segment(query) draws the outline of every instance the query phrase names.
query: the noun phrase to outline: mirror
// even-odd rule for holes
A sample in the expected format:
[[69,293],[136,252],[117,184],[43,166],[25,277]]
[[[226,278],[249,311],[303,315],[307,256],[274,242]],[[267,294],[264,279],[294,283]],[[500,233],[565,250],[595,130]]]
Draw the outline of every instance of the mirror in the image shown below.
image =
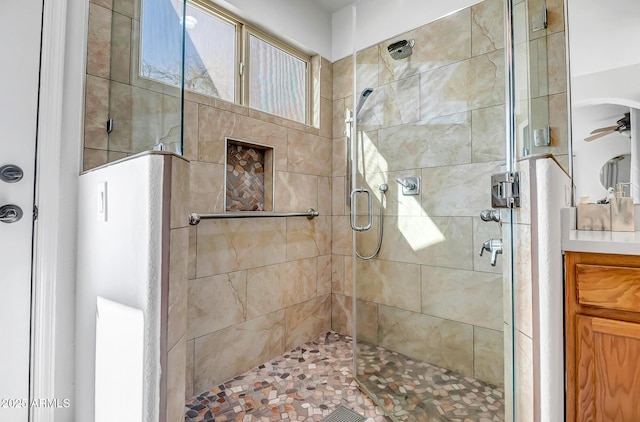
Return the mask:
[[[615,189],[618,184],[623,183],[630,183],[631,154],[624,154],[610,159],[600,168],[600,182],[602,187],[606,190],[611,187]],[[624,195],[628,197],[628,188]]]
[[637,79],[640,72],[640,48],[633,47],[640,44],[640,3],[636,0],[616,0],[612,2],[604,2],[600,0],[566,0],[568,22],[569,64],[570,62],[573,165],[573,176],[576,197],[590,196],[590,203],[605,197],[609,186],[616,187],[608,172],[610,162],[618,157],[624,157],[616,162],[620,181],[628,177],[632,161],[640,158],[631,156],[633,146],[640,142],[640,137],[619,123],[626,113],[631,113],[631,127],[634,123],[634,110],[640,109],[640,84]]

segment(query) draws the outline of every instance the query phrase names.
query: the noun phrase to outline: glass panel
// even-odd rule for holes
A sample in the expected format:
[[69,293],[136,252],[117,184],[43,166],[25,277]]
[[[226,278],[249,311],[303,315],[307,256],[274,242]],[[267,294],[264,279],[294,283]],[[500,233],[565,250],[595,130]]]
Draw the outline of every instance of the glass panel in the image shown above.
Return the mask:
[[[357,187],[363,187],[374,195],[370,212],[365,195],[358,195],[354,205],[361,226],[372,212],[373,228],[356,234],[353,268],[355,272],[356,380],[394,420],[512,420],[506,416],[505,389],[513,385],[504,367],[511,368],[511,252],[510,232],[494,221],[485,221],[479,216],[483,210],[491,210],[490,175],[504,171],[506,159],[506,113],[512,113],[505,103],[504,1],[487,0],[357,52],[355,91],[344,98],[346,106],[354,111],[353,153]],[[486,241],[496,252],[504,238],[503,253],[479,252]],[[366,23],[357,23],[366,33]],[[343,64],[335,63],[334,74]]]
[[307,98],[307,63],[300,59],[251,34],[250,39],[250,63],[249,105],[253,108],[301,122],[306,122]]

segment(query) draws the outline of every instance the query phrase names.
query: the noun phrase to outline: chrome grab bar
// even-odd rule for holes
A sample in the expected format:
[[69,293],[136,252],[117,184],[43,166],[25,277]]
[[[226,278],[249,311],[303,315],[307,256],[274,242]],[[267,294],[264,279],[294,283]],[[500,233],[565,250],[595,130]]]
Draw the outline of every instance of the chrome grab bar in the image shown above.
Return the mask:
[[314,219],[315,217],[319,216],[319,212],[311,208],[304,212],[268,212],[260,211],[238,212],[231,212],[211,214],[205,214],[191,213],[189,216],[189,225],[197,225],[203,219],[216,219],[239,218],[262,218],[285,217],[294,217],[303,216],[310,220]]
[[[373,215],[372,212],[372,196],[370,192],[366,189],[362,188],[355,188],[351,193],[350,197],[351,201],[351,205],[350,216],[351,226],[353,230],[361,232],[369,230],[372,226]],[[356,216],[357,208],[355,199],[358,193],[366,193],[368,197],[368,224],[365,226],[360,226],[356,225]]]

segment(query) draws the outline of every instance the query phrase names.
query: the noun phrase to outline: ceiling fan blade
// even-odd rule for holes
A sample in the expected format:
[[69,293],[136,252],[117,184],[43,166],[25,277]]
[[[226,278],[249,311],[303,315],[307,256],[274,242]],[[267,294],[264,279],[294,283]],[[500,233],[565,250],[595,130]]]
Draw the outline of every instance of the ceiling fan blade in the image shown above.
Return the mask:
[[609,131],[614,130],[618,128],[617,124],[616,126],[605,127],[597,129],[596,129],[589,133],[593,134],[605,131]]
[[588,142],[592,141],[605,136],[612,133],[616,132],[616,130],[615,129],[611,129],[605,132],[604,131],[589,137],[585,138],[584,140]]

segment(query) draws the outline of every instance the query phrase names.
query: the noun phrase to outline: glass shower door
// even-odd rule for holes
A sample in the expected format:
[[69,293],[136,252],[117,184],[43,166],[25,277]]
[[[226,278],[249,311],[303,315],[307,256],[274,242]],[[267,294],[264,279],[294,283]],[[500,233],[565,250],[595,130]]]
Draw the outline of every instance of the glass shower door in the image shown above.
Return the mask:
[[[464,419],[511,420],[505,412],[505,368],[512,367],[511,334],[511,252],[510,229],[504,237],[501,217],[510,222],[507,210],[491,212],[491,175],[511,170],[511,148],[507,148],[505,90],[504,1],[486,0],[359,51],[355,58],[352,187],[369,191],[373,202],[369,205],[366,195],[355,194],[355,226],[363,226],[371,220],[371,229],[355,232],[353,267],[354,279],[356,381],[395,420],[419,421]],[[359,22],[357,34],[366,32],[366,23]]]

